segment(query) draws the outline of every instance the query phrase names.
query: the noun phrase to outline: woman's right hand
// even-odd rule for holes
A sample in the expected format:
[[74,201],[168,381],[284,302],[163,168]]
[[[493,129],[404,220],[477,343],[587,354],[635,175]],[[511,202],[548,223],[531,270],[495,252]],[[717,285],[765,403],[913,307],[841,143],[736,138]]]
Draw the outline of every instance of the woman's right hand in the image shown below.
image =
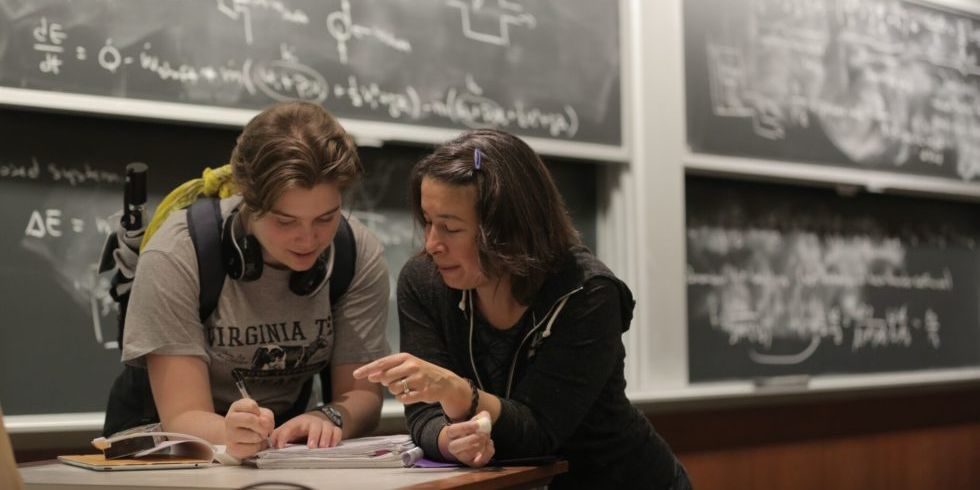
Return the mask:
[[450,416],[449,408],[458,406],[457,410],[465,413],[470,403],[470,390],[467,382],[451,371],[407,353],[396,353],[374,361],[357,369],[353,373],[354,379],[366,379],[371,382],[382,384],[399,401],[405,404],[421,402],[440,403]]
[[251,456],[268,446],[268,439],[275,427],[274,413],[270,410],[260,407],[257,402],[251,399],[239,399],[231,405],[225,417],[225,440],[227,453],[239,459],[243,459]]

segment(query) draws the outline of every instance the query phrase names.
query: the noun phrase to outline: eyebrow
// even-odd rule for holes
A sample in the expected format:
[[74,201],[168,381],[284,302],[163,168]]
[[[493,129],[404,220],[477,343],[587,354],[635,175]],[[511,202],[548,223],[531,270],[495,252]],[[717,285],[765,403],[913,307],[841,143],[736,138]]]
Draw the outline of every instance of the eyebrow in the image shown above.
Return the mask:
[[[273,208],[269,212],[276,215],[287,218],[298,219],[298,217],[288,214]],[[337,212],[341,209],[339,205],[338,206],[317,216],[320,217],[326,216]]]
[[[460,217],[453,214],[443,213],[442,214],[438,214],[434,217],[439,218],[459,221],[466,221]],[[424,213],[423,214],[424,217],[428,218],[428,214]]]

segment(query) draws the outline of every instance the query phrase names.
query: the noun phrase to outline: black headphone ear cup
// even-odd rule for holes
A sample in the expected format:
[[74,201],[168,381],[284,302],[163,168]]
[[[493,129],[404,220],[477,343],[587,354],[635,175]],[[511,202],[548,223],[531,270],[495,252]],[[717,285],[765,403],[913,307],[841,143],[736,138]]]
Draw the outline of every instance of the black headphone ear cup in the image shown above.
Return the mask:
[[263,269],[263,262],[261,246],[257,239],[250,234],[237,239],[234,227],[236,214],[233,214],[226,219],[222,237],[222,254],[226,272],[230,278],[243,281],[253,281],[261,277]]
[[289,288],[295,294],[301,296],[309,296],[314,294],[320,290],[326,281],[327,269],[327,259],[323,256],[327,254],[322,254],[310,269],[303,271],[295,271],[290,274]]
[[253,281],[258,279],[262,275],[264,262],[260,242],[252,235],[247,235],[239,242],[242,250],[243,263],[244,274],[240,280],[245,281]]

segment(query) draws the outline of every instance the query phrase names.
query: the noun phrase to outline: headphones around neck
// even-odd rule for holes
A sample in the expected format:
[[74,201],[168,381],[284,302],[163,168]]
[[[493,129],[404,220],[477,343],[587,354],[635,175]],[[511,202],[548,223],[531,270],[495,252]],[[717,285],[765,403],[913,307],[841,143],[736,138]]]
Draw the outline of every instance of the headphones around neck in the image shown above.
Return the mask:
[[[246,282],[258,280],[263,273],[264,263],[261,245],[255,236],[244,232],[243,226],[239,225],[239,211],[235,208],[225,221],[222,234],[221,245],[225,271],[230,278]],[[295,294],[302,296],[311,296],[319,292],[328,281],[333,262],[334,251],[332,245],[319,257],[310,269],[303,271],[294,271],[290,274],[289,289]]]

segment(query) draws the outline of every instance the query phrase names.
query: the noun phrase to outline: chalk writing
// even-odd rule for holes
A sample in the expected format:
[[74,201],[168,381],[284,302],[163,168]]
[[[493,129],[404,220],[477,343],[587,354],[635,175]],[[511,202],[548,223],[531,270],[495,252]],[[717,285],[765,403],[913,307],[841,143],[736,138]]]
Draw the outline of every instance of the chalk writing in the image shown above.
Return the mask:
[[347,44],[350,39],[361,39],[367,37],[372,37],[384,45],[401,52],[412,52],[412,47],[409,41],[399,38],[392,33],[382,28],[375,26],[366,26],[352,22],[351,8],[349,0],[341,0],[341,10],[330,13],[326,18],[326,24],[327,30],[336,41],[340,63],[347,64],[349,60]]
[[263,9],[277,13],[283,21],[300,25],[309,24],[309,16],[301,9],[290,9],[282,2],[278,0],[230,0],[216,0],[218,11],[232,20],[242,21],[245,39],[247,44],[253,44],[252,12],[251,8]]
[[118,341],[112,336],[104,335],[104,327],[113,330],[112,326],[103,327],[103,319],[112,319],[119,313],[118,303],[110,295],[111,280],[108,274],[102,275],[98,273],[98,263],[91,263],[86,269],[86,273],[72,282],[75,290],[89,297],[89,307],[93,336],[96,342],[105,349],[119,349]]
[[[55,0],[38,0],[35,8],[6,13],[13,28],[0,33],[0,44],[27,47],[0,60],[0,85],[13,88],[197,106],[258,110],[276,101],[303,100],[321,104],[342,118],[456,129],[498,127],[526,136],[619,145],[621,128],[618,5],[598,5],[584,0],[533,2],[510,0],[427,0],[422,2],[277,0],[216,0],[203,6],[190,0],[151,1],[81,0],[66,5]],[[170,106],[159,113],[146,109],[149,117],[185,118],[180,106]],[[94,112],[127,113],[129,107],[94,103]],[[589,63],[579,63],[575,78],[564,77],[562,67],[587,56]],[[552,55],[560,45],[562,56]]]
[[32,34],[35,42],[33,49],[43,54],[44,58],[38,65],[39,70],[44,73],[58,74],[63,63],[61,55],[64,51],[64,43],[66,36],[60,23],[49,22],[47,17],[41,17],[40,21],[37,26],[33,29]]
[[39,163],[33,158],[30,164],[20,164],[16,163],[0,162],[0,178],[19,179],[37,180],[40,174]]
[[[760,364],[798,364],[810,358],[824,342],[856,352],[869,349],[912,347],[915,342],[923,342],[935,350],[942,346],[940,314],[931,307],[919,308],[912,315],[908,303],[929,292],[936,298],[953,293],[956,285],[950,266],[914,272],[905,269],[910,251],[899,239],[885,237],[843,236],[825,237],[801,230],[787,231],[753,228],[748,230],[694,225],[687,230],[688,247],[694,247],[697,265],[688,264],[687,285],[697,291],[697,311],[708,319],[709,326],[726,335],[730,345],[749,343],[749,358]],[[777,343],[798,345],[797,351],[778,355],[769,353]],[[892,298],[883,305],[871,300],[871,296]]]
[[975,306],[980,289],[980,232],[974,204],[932,199],[864,194],[842,194],[826,189],[689,176],[686,180],[686,281],[690,379],[706,381],[800,374],[827,375],[894,372],[980,365],[980,312]]
[[122,174],[114,172],[97,169],[88,164],[82,165],[82,168],[74,168],[62,166],[54,163],[50,163],[46,166],[52,182],[67,182],[71,187],[88,184],[118,184],[124,182],[124,178]]
[[[510,26],[522,26],[532,29],[536,26],[536,20],[534,16],[525,12],[522,5],[517,2],[505,0],[497,0],[497,11],[485,8],[483,0],[447,0],[447,4],[460,10],[460,15],[462,23],[461,29],[466,38],[490,44],[501,45],[510,45]],[[492,10],[489,16],[496,16],[496,32],[481,32],[473,26],[475,17],[481,14],[485,15],[486,10]]]
[[0,178],[35,180],[43,180],[55,183],[63,182],[73,187],[88,185],[114,184],[123,182],[123,177],[121,173],[97,169],[86,163],[79,168],[60,165],[56,163],[49,163],[44,166],[44,173],[36,157],[31,157],[30,163],[0,162]]
[[256,84],[263,93],[276,100],[282,100],[299,99],[318,103],[323,101],[328,95],[326,82],[320,74],[311,68],[294,61],[275,61],[273,62],[256,64],[254,78]]
[[795,0],[745,0],[733,4],[700,0],[702,8],[741,8],[739,15],[716,16],[729,18],[705,32],[704,50],[712,115],[716,117],[747,120],[756,136],[773,142],[786,139],[791,131],[820,131],[853,163],[900,168],[914,162],[926,172],[940,173],[964,180],[980,179],[980,16],[934,8],[914,2],[888,0],[803,2]]
[[463,87],[450,87],[440,99],[422,100],[418,89],[410,85],[392,90],[384,88],[377,83],[363,83],[356,75],[350,75],[344,81],[332,82],[313,68],[302,63],[285,47],[281,53],[288,59],[256,62],[249,57],[242,61],[229,60],[223,66],[207,65],[199,66],[167,60],[154,53],[152,43],[144,43],[135,58],[121,53],[108,39],[100,52],[99,63],[102,68],[113,73],[121,67],[138,61],[139,68],[156,75],[159,79],[193,85],[200,84],[241,87],[251,94],[260,92],[275,100],[304,100],[319,103],[330,97],[351,107],[380,111],[395,119],[419,120],[434,116],[472,128],[493,127],[546,130],[550,136],[573,138],[579,130],[579,117],[573,106],[565,104],[559,111],[550,111],[518,102],[508,106],[484,94],[471,75],[467,76]]
[[[41,189],[34,184],[49,186],[55,191],[49,195],[42,193],[38,196],[42,199],[36,206],[27,208],[15,215],[17,221],[10,223],[22,232],[19,246],[49,264],[58,287],[69,294],[76,306],[88,312],[83,318],[90,320],[83,325],[87,329],[91,327],[96,341],[101,348],[108,349],[116,348],[114,335],[103,335],[104,327],[108,328],[116,312],[115,302],[109,294],[109,277],[99,277],[96,270],[100,247],[105,238],[118,227],[123,177],[121,173],[103,169],[88,163],[67,164],[54,161],[43,161],[32,155],[24,160],[0,161],[0,181],[5,187],[4,194],[18,194],[25,189]],[[111,190],[102,195],[105,189]]]
[[935,275],[930,273],[912,274],[889,270],[879,274],[868,272],[861,276],[856,276],[849,273],[823,270],[813,272],[801,271],[794,277],[783,274],[775,274],[770,271],[759,272],[740,270],[726,270],[724,274],[712,273],[699,273],[693,270],[688,270],[687,281],[689,285],[704,285],[719,287],[742,283],[763,287],[785,288],[793,284],[800,284],[811,287],[823,286],[856,287],[868,286],[877,287],[887,287],[896,289],[949,291],[953,289],[951,272],[945,268],[941,274]]
[[99,217],[94,218],[88,221],[84,218],[76,217],[66,217],[61,209],[37,209],[31,211],[26,221],[25,236],[36,238],[44,238],[48,237],[59,238],[67,231],[77,234],[82,234],[88,231],[89,227],[104,236],[114,231],[108,219]]

